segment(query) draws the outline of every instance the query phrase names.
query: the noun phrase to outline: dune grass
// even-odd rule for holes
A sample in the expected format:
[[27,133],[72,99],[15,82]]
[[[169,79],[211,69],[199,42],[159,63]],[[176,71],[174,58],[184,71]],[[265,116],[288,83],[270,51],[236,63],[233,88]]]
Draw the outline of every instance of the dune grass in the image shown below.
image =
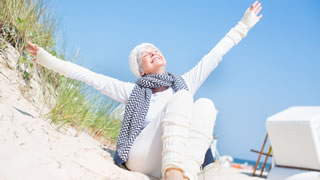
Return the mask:
[[58,95],[56,98],[57,102],[55,106],[46,116],[46,117],[51,119],[53,123],[55,123],[62,127],[67,124],[71,125],[80,131],[84,131],[96,138],[106,145],[113,146],[118,136],[121,124],[121,120],[116,119],[117,114],[111,113],[114,108],[118,103],[91,92],[87,89],[90,89],[84,83],[66,78],[62,77],[60,80],[60,85],[58,89]]
[[[104,143],[108,142],[110,146],[114,144],[119,132],[121,122],[110,113],[116,104],[111,100],[107,100],[96,93],[91,93],[87,90],[87,86],[81,82],[69,79],[40,66],[37,66],[37,70],[41,76],[43,85],[43,91],[49,91],[47,99],[54,98],[56,102],[53,109],[47,114],[43,116],[51,120],[61,128],[66,125],[70,125],[81,131],[85,131],[99,139],[103,139]],[[37,44],[45,49],[52,54],[64,60],[64,56],[56,52],[57,47],[54,38],[57,31],[57,22],[55,17],[51,15],[48,9],[48,2],[40,0],[1,0],[0,5],[0,37],[18,50],[20,54],[19,62],[23,64],[30,69],[35,68],[31,55],[25,51],[26,41],[30,41]],[[26,79],[31,78],[30,72],[36,73],[33,71],[29,71],[25,70],[21,76]],[[6,48],[1,43],[0,50]]]

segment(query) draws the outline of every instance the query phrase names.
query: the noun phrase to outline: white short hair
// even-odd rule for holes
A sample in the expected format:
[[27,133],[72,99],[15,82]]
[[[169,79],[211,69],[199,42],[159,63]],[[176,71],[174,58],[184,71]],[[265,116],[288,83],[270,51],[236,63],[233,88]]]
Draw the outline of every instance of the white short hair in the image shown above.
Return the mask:
[[131,52],[129,56],[129,60],[130,68],[133,73],[137,78],[141,77],[141,73],[143,73],[143,69],[141,65],[142,58],[141,55],[144,49],[148,47],[154,47],[152,48],[159,49],[156,46],[150,43],[144,43],[137,45]]

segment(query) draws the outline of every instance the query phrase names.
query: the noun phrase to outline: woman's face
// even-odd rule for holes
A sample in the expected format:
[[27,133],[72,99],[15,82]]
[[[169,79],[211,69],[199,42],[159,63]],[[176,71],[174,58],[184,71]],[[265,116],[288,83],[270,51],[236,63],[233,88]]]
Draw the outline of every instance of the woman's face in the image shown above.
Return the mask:
[[146,74],[163,74],[165,71],[166,61],[161,52],[157,49],[153,47],[146,47],[141,53],[141,65],[144,72],[142,72],[142,76]]

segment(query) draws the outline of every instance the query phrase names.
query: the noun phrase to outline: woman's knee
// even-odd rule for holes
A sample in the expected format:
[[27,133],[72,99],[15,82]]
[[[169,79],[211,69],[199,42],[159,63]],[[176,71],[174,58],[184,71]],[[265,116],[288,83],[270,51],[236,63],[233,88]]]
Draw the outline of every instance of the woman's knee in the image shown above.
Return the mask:
[[217,114],[218,111],[216,109],[214,104],[211,99],[205,98],[199,98],[194,104],[194,110],[193,108],[194,118],[195,118],[199,120],[199,118],[203,120],[201,121],[206,121],[206,120],[214,124],[215,124],[215,122]]
[[[176,92],[173,96],[169,102],[168,102],[166,107],[167,111],[175,111],[179,109],[183,112],[186,111],[192,112],[193,101],[193,97],[191,93],[189,91],[185,90],[181,90],[177,92]],[[186,110],[183,110],[184,109]]]
[[177,101],[188,102],[193,102],[193,96],[189,91],[185,90],[181,90],[177,92],[176,92],[173,97],[172,100],[174,101],[179,100]]
[[181,117],[174,121],[182,121],[189,124],[192,116],[193,102],[193,97],[191,93],[185,90],[181,90],[174,94],[172,98],[167,104],[164,111],[164,114],[162,122],[163,122],[167,120],[171,120],[175,119],[172,117]]
[[217,114],[217,111],[213,102],[213,101],[207,98],[201,98],[197,100],[194,104],[195,106],[201,110],[212,113]]

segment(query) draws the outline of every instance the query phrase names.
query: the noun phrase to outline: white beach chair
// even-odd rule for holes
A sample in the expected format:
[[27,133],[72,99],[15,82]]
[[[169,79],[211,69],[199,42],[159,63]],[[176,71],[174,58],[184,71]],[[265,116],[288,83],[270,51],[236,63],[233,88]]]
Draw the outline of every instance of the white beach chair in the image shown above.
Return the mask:
[[267,131],[269,135],[269,139],[273,150],[273,166],[268,176],[268,179],[277,180],[320,180],[320,106],[305,106],[303,107],[292,107],[287,109],[268,118],[266,123]]

